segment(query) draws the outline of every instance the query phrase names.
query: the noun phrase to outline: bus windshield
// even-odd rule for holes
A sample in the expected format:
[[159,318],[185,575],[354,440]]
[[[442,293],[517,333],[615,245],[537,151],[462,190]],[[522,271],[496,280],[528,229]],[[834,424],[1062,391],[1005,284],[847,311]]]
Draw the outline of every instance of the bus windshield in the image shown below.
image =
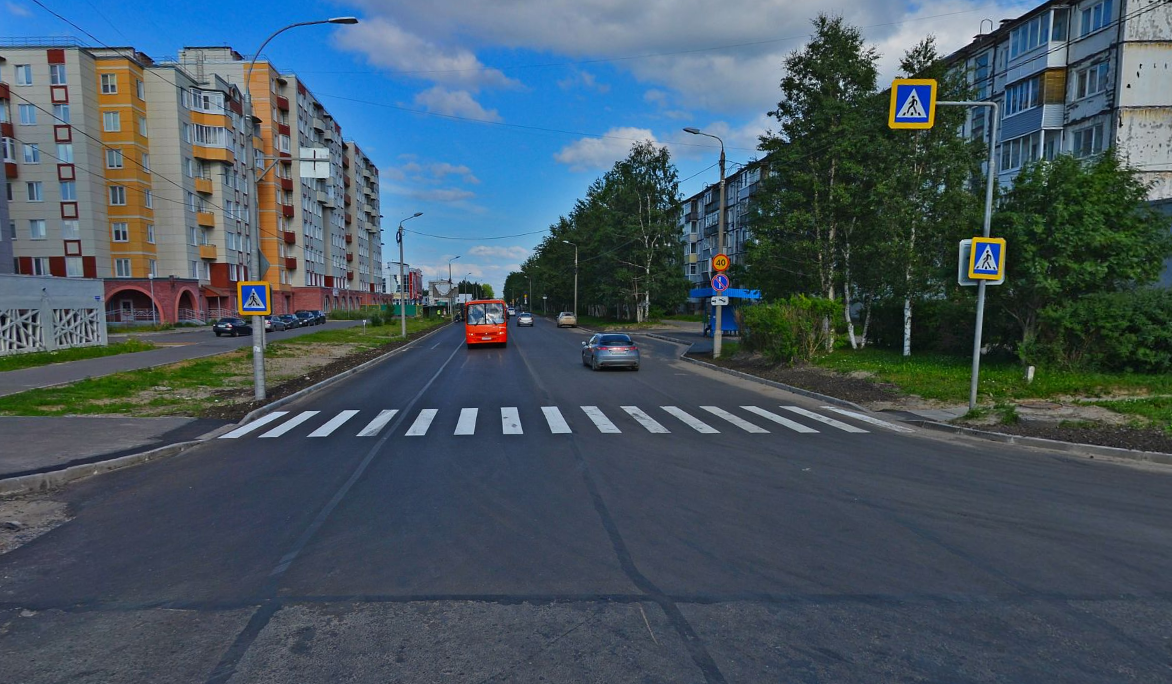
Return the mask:
[[488,302],[484,303],[476,303],[468,305],[467,312],[466,325],[502,325],[505,321],[505,311],[503,303],[493,302]]

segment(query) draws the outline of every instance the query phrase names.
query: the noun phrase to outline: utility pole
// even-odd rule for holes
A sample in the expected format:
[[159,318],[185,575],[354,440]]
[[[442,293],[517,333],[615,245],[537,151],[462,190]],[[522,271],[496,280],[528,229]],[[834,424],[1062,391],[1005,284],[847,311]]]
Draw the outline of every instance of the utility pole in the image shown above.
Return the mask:
[[[724,242],[726,203],[726,185],[725,176],[726,158],[723,140],[718,136],[702,132],[698,128],[689,127],[682,130],[691,134],[700,135],[717,139],[720,144],[719,171],[720,176],[719,187],[719,208],[717,244],[717,254],[724,254]],[[721,354],[722,334],[722,305],[715,305],[715,318],[713,336],[713,358],[719,358]]]
[[405,339],[407,335],[406,328],[404,292],[404,257],[403,234],[403,222],[421,216],[423,212],[417,212],[410,216],[405,218],[400,221],[397,232],[397,239],[399,246],[399,265],[398,300],[400,309],[401,329],[401,335]]

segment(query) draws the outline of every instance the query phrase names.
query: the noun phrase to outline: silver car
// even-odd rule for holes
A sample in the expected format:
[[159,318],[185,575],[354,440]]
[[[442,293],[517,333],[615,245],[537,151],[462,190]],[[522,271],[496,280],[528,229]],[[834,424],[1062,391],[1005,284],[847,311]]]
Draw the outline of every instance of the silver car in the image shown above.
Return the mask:
[[532,314],[528,312],[523,312],[517,316],[517,321],[516,325],[519,327],[524,326],[532,327],[534,324],[534,320]]
[[629,335],[614,333],[600,333],[592,336],[589,340],[582,343],[582,363],[589,366],[596,371],[604,367],[626,367],[638,372],[640,364],[640,353],[638,347]]
[[578,324],[576,314],[572,312],[560,312],[557,317],[557,327],[560,328],[564,326],[577,327]]

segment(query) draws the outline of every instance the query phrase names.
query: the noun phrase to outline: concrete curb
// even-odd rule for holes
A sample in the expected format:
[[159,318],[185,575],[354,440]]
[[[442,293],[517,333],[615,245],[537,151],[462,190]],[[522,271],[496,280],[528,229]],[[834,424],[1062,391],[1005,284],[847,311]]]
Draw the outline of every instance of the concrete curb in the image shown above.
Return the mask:
[[1056,451],[1084,455],[1092,457],[1096,456],[1162,464],[1172,466],[1172,454],[1131,450],[1113,447],[1067,442],[1042,438],[1016,435],[980,430],[927,420],[908,419],[904,422],[926,429],[964,435],[996,442],[1043,448]]
[[64,469],[0,480],[0,496],[9,496],[46,491],[83,478],[177,455],[204,442],[196,440],[177,443],[138,453],[98,462],[73,466]]
[[867,409],[854,403],[771,380],[697,360],[686,356],[688,350],[692,347],[694,343],[684,341],[657,334],[645,333],[646,336],[680,345],[684,345],[688,348],[678,357],[683,361],[707,368],[732,376],[755,382],[817,400],[866,413],[871,413]]

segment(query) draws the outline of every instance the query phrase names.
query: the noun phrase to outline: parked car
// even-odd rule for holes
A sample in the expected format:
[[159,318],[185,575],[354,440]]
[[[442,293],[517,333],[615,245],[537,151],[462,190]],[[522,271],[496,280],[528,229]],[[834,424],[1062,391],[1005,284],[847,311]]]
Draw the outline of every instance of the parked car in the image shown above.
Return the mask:
[[318,324],[318,319],[315,313],[309,310],[299,310],[294,313],[302,322],[302,326],[310,326]]
[[524,312],[519,314],[517,318],[517,327],[524,326],[532,327],[534,324],[534,320],[532,314],[528,312]]
[[578,323],[577,322],[576,314],[572,312],[560,312],[557,317],[557,327],[560,328],[564,326],[577,327]]
[[582,363],[589,366],[596,371],[604,367],[627,367],[638,372],[640,364],[640,352],[634,341],[627,334],[603,333],[593,335],[588,341],[582,343]]
[[213,331],[217,337],[226,334],[234,337],[240,335],[252,335],[252,328],[247,322],[240,318],[225,317],[218,320],[212,327]]
[[266,332],[279,331],[283,331],[287,329],[287,327],[283,320],[281,320],[279,316],[268,315],[264,316]]
[[276,317],[282,321],[287,330],[302,327],[301,319],[293,314],[287,314],[281,314]]
[[313,310],[312,312],[315,314],[318,324],[323,324],[327,322],[327,317],[325,312],[321,310]]

